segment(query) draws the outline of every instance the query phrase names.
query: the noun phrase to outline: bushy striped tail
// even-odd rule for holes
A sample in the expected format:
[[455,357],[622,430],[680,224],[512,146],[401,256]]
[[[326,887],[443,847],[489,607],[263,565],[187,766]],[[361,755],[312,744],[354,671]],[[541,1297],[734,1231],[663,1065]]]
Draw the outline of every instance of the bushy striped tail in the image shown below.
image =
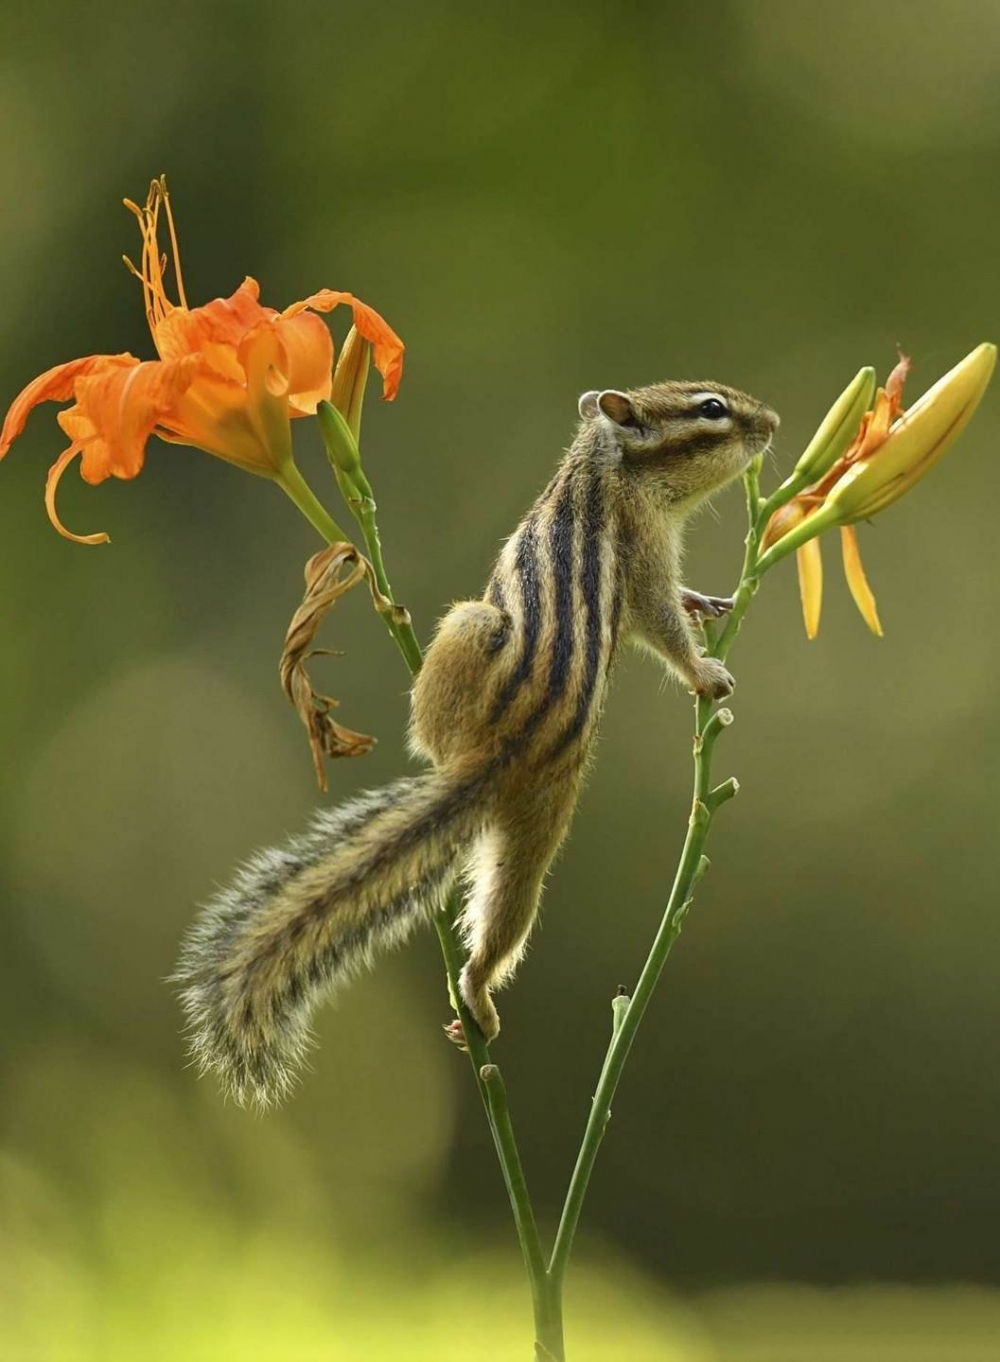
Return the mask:
[[375,952],[399,943],[438,906],[455,876],[459,854],[482,826],[484,781],[427,773],[363,795],[339,809],[318,812],[310,830],[279,848],[257,853],[205,907],[185,941],[175,980],[184,986],[181,996],[192,1034],[191,1053],[203,1072],[214,1071],[237,1103],[267,1106],[287,1093],[310,1042],[309,1016],[319,1000],[373,959]]

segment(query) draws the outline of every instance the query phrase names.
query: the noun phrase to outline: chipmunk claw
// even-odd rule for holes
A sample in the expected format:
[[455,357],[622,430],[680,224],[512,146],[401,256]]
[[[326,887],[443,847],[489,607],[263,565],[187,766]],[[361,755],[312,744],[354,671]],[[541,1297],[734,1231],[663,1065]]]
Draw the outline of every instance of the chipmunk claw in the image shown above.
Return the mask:
[[709,596],[684,588],[681,593],[681,603],[684,609],[690,614],[695,615],[699,614],[709,618],[718,618],[732,610],[734,603],[733,597],[725,597]]
[[451,1022],[442,1026],[444,1032],[449,1041],[456,1045],[461,1052],[468,1053],[468,1046],[466,1042],[465,1034],[463,1024],[460,1018],[456,1018]]

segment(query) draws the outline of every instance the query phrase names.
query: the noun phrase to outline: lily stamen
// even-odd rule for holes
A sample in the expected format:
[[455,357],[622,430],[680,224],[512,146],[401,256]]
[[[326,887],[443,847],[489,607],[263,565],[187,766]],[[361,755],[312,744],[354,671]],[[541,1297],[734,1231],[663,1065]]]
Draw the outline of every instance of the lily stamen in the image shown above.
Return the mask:
[[173,215],[165,175],[161,175],[158,182],[159,188],[159,197],[166,215],[173,256],[174,272],[179,301],[182,307],[188,308],[182,275],[178,243]]

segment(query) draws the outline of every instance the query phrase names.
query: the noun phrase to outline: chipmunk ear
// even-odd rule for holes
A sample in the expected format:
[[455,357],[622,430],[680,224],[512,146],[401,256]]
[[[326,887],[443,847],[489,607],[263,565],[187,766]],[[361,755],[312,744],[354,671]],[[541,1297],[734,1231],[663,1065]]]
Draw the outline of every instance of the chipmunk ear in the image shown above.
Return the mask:
[[578,403],[579,416],[585,419],[596,417],[599,413],[598,400],[600,393],[596,390],[584,392],[579,398]]
[[639,424],[630,400],[624,393],[616,390],[606,390],[597,395],[597,405],[601,413],[621,427],[633,427]]

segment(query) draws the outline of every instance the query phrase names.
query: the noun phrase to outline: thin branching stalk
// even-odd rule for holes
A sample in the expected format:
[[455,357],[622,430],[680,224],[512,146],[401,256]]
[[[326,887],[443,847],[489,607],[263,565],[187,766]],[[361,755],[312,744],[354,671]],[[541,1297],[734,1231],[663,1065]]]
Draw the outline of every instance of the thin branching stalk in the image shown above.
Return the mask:
[[[622,989],[614,1000],[612,1033],[550,1255],[546,1262],[512,1124],[506,1090],[500,1070],[490,1059],[488,1045],[462,1002],[458,982],[464,958],[457,921],[460,904],[455,892],[434,920],[447,975],[451,1001],[462,1022],[468,1052],[500,1164],[531,1289],[534,1313],[536,1362],[565,1362],[562,1311],[563,1286],[589,1182],[630,1050],[661,973],[693,901],[696,886],[710,866],[704,851],[717,811],[739,791],[735,778],[712,785],[712,760],[717,739],[733,719],[728,708],[715,709],[711,701],[695,700],[694,785],[688,828],[664,915],[632,996]],[[729,616],[719,631],[706,627],[707,652],[724,661],[759,585],[757,568],[760,540],[771,503],[762,501],[759,490],[760,460],[753,461],[745,477],[748,530],[743,568]],[[376,518],[376,505],[370,484],[362,472],[350,473],[340,467],[328,440],[328,452],[340,489],[360,528],[381,594],[390,605],[396,605],[386,572]],[[418,673],[423,655],[408,616],[394,609],[383,616],[412,676]],[[308,490],[286,488],[322,535],[332,542],[346,537]]]
[[[554,1290],[560,1296],[589,1182],[611,1112],[611,1106],[633,1042],[663,968],[692,903],[695,887],[710,865],[704,851],[716,812],[739,791],[734,778],[712,787],[712,760],[716,739],[732,721],[732,712],[724,708],[713,712],[712,702],[701,699],[695,701],[694,790],[687,834],[664,915],[630,1002],[621,1010],[603,1066],[575,1166],[569,1185],[549,1264],[549,1274]],[[743,569],[730,614],[717,639],[709,635],[709,653],[724,660],[757,589],[756,562],[763,521],[759,492],[760,461],[755,460],[745,476],[748,528]]]

